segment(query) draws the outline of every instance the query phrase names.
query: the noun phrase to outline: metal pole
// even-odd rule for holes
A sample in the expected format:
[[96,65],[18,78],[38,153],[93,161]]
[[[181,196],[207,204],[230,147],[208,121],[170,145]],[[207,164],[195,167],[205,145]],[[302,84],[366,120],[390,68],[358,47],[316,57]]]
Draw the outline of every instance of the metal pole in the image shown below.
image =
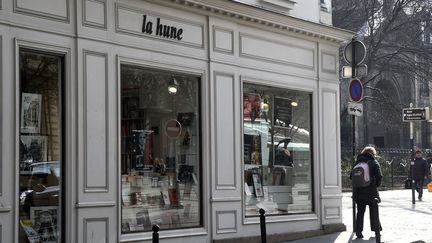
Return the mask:
[[159,232],[159,226],[155,224],[155,225],[152,226],[152,232],[153,230],[152,239],[152,243],[159,243],[159,235],[158,230]]
[[[356,116],[352,115],[352,161],[353,167],[355,163],[356,151],[355,140],[356,142],[355,135],[355,117]],[[356,67],[355,58],[355,48],[354,46],[355,38],[352,38],[351,44],[352,44],[351,48],[352,52],[352,59],[351,63],[352,71],[352,78],[356,77],[355,76],[355,65]],[[352,204],[353,224],[353,232],[355,232],[356,226],[356,205],[354,199],[354,188],[352,188],[352,194],[353,192],[352,199]]]
[[267,243],[266,238],[266,233],[265,216],[265,210],[261,208],[259,211],[260,215],[260,222],[261,238],[261,243]]
[[[412,204],[415,204],[415,181],[413,177],[413,173],[414,155],[414,147],[413,126],[413,122],[410,122],[410,143],[411,147],[410,152],[410,164],[411,178],[412,184],[411,182],[412,200]],[[409,105],[412,106],[412,103]]]
[[[413,173],[414,155],[414,130],[413,125],[414,125],[412,121],[410,121],[410,161],[411,182],[412,200],[412,204],[415,204],[415,182],[413,178]],[[410,108],[413,108],[413,103],[411,101],[410,105]]]
[[381,243],[380,227],[379,214],[379,209],[378,204],[379,200],[378,198],[374,198],[374,202],[373,204],[374,210],[374,214],[373,214],[375,225],[374,229],[375,235],[376,243]]

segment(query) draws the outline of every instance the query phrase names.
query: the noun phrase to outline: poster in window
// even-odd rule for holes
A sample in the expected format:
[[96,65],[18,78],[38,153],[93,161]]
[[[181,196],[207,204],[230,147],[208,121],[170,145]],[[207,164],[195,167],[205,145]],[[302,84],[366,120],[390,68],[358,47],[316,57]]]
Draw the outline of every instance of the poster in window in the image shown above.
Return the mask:
[[22,93],[21,114],[21,133],[40,133],[41,123],[42,94]]
[[33,135],[23,135],[20,137],[22,145],[22,158],[24,160],[20,162],[28,161],[35,162],[47,161],[47,137],[45,136]]
[[138,225],[140,225],[144,226],[144,228],[148,227],[152,224],[151,223],[149,216],[149,213],[147,209],[145,209],[136,213],[136,221]]
[[30,218],[33,223],[33,227],[38,234],[41,238],[41,242],[48,243],[54,243],[59,241],[59,236],[57,231],[58,217],[58,206],[41,206],[39,207],[30,207]]
[[262,160],[261,141],[261,136],[259,135],[252,135],[244,134],[244,164],[260,165],[262,164]]
[[274,121],[273,121],[275,126],[284,127],[289,127],[290,124],[292,124],[292,114],[291,99],[284,98],[280,97],[275,97],[274,100]]
[[141,170],[153,167],[152,155],[153,143],[153,131],[149,130],[132,130],[132,153],[134,154],[133,161],[135,170]]
[[256,197],[260,197],[264,196],[263,191],[262,184],[261,182],[260,175],[256,173],[252,175],[254,190]]
[[244,120],[249,120],[253,122],[258,118],[260,117],[260,94],[246,93],[243,96],[243,116]]

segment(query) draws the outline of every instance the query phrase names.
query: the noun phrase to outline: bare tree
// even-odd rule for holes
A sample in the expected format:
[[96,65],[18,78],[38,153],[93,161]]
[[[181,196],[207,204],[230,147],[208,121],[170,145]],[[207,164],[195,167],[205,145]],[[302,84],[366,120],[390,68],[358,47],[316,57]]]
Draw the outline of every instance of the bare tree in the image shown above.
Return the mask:
[[[410,102],[418,101],[419,96],[429,99],[430,66],[432,62],[431,28],[432,20],[431,16],[432,0],[333,0],[333,26],[356,31],[356,38],[361,40],[365,43],[367,50],[365,63],[368,68],[368,75],[362,78],[366,96],[363,104],[368,107],[366,116],[362,118],[364,123],[387,130],[400,133],[400,127],[402,127],[402,108],[408,106]],[[349,126],[343,122],[350,122],[345,108],[341,110],[342,134],[347,133],[349,138],[349,132],[345,131]],[[364,143],[372,142],[368,133],[369,129],[365,124]],[[341,104],[344,105],[348,100],[348,96],[341,96]],[[342,91],[346,86],[348,80],[341,80]],[[392,144],[395,146],[404,144],[401,142]],[[341,62],[341,66],[347,64]]]

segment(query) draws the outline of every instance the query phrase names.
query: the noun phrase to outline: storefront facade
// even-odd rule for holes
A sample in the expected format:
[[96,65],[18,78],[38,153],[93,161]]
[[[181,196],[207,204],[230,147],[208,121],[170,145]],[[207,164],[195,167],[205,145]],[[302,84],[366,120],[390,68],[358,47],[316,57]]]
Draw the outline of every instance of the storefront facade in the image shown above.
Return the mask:
[[[259,208],[266,209],[267,233],[271,239],[288,239],[294,235],[311,233],[342,225],[339,128],[338,48],[342,42],[350,39],[352,34],[320,23],[320,2],[316,1],[317,20],[304,20],[261,8],[251,7],[252,1],[152,1],[108,1],[104,0],[60,1],[0,0],[0,88],[0,159],[0,242],[151,242],[151,225],[159,224],[162,242],[208,242],[259,237]],[[287,1],[286,8],[305,8],[305,3]]]

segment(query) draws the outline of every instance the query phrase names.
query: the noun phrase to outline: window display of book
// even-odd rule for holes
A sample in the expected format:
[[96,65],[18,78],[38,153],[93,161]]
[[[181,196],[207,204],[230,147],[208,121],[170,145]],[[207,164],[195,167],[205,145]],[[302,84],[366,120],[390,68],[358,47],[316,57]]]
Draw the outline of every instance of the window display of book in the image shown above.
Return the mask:
[[130,176],[124,175],[122,178],[122,233],[144,231],[150,231],[153,224],[158,224],[162,229],[181,228],[196,225],[200,221],[199,212],[199,196],[197,192],[197,185],[192,181],[184,183],[173,183],[172,175],[160,176],[154,176],[150,175],[142,176]]

